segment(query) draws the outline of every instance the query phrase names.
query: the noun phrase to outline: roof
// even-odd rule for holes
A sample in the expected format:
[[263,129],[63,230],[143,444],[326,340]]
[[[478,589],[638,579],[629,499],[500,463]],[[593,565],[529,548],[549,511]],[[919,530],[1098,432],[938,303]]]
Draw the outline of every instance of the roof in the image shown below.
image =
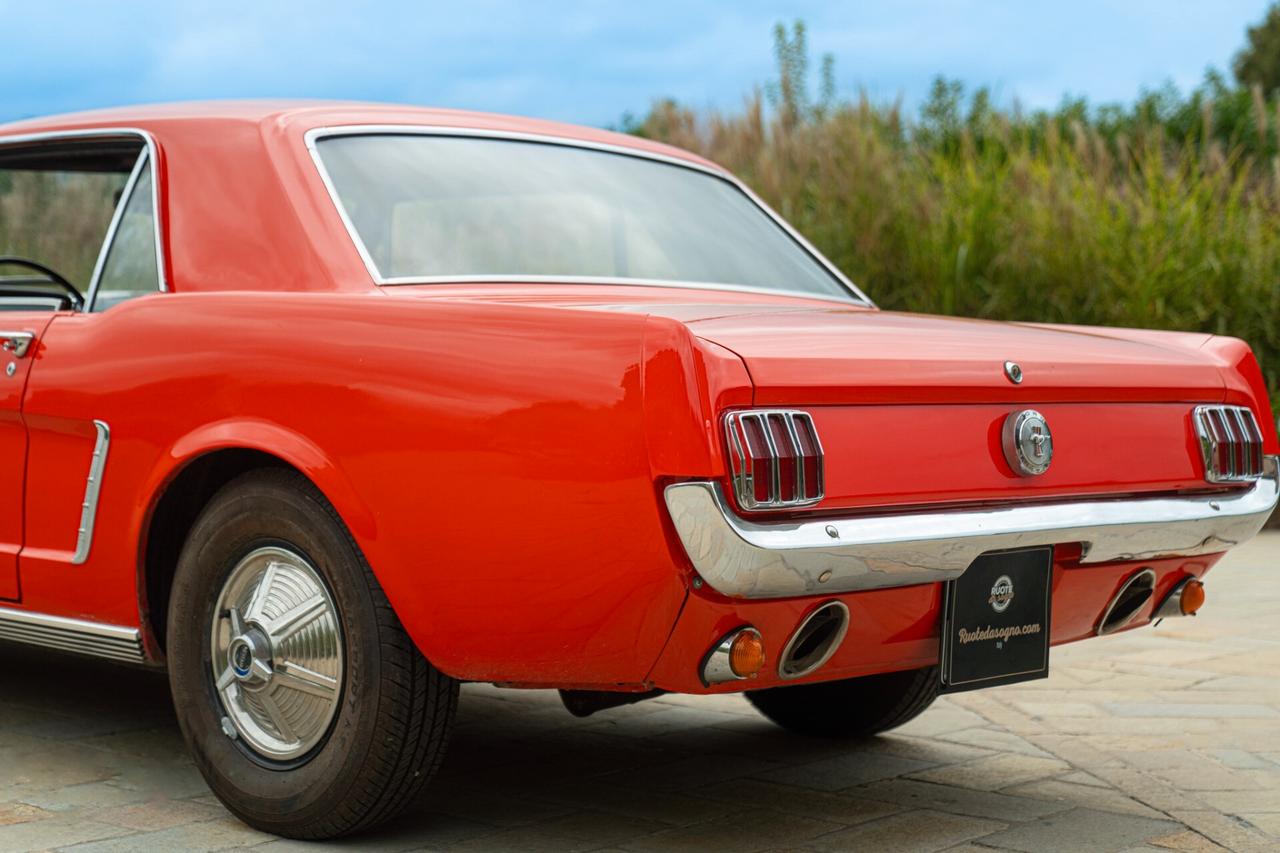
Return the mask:
[[719,168],[690,152],[627,134],[541,119],[462,110],[373,103],[312,100],[215,100],[195,102],[117,107],[0,124],[0,140],[5,136],[100,128],[140,128],[161,136],[163,128],[178,125],[205,125],[207,131],[215,131],[217,126],[252,124],[303,133],[316,128],[350,125],[404,125],[460,128],[549,136],[636,149]]
[[198,103],[138,106],[78,113],[0,125],[0,145],[7,137],[89,130],[136,130],[148,133],[156,140],[155,168],[161,175],[157,191],[167,283],[176,291],[253,290],[377,290],[304,142],[308,132],[319,128],[404,125],[533,135],[626,148],[706,166],[712,165],[688,152],[629,135],[537,119],[462,111],[391,105],[313,101],[212,101]]

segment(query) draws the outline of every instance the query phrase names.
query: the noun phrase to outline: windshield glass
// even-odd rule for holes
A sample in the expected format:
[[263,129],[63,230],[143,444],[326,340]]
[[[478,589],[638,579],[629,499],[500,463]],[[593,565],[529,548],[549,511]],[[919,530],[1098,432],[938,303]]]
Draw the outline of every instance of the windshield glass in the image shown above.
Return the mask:
[[381,279],[392,282],[435,278],[527,276],[609,278],[740,286],[846,298],[850,292],[752,200],[730,182],[698,170],[646,158],[557,144],[468,137],[381,134],[321,138],[317,148],[340,202]]

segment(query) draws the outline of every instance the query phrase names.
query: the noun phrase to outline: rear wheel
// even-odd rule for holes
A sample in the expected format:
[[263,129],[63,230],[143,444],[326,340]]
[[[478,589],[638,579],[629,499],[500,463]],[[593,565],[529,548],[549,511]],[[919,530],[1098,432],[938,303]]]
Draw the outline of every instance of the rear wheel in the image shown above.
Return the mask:
[[394,816],[412,802],[441,762],[457,704],[458,683],[433,668],[408,638],[364,559],[331,505],[305,478],[291,471],[272,470],[247,473],[219,491],[197,521],[181,553],[170,601],[167,642],[171,687],[181,727],[196,763],[215,794],[233,813],[255,828],[294,838],[329,838],[361,830]]
[[746,697],[764,716],[787,730],[808,736],[850,738],[867,737],[905,724],[928,708],[937,697],[940,687],[939,674],[936,666],[923,669],[866,676],[838,681],[773,688],[746,693]]

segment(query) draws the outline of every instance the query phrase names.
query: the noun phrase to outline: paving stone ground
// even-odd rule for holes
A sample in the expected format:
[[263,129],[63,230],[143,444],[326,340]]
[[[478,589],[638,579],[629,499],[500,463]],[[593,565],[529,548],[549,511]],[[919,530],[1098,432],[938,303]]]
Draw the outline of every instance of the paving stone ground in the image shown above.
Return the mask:
[[[1049,680],[948,697],[913,723],[867,743],[843,744],[793,738],[769,725],[740,698],[669,697],[576,720],[561,709],[556,694],[466,686],[454,744],[429,802],[382,832],[329,846],[357,850],[890,850],[1139,851],[1280,850],[1280,532],[1270,532],[1229,556],[1209,577],[1205,614],[1054,650]],[[242,826],[218,804],[186,757],[162,675],[0,645],[0,851],[302,850],[327,846],[278,840]]]

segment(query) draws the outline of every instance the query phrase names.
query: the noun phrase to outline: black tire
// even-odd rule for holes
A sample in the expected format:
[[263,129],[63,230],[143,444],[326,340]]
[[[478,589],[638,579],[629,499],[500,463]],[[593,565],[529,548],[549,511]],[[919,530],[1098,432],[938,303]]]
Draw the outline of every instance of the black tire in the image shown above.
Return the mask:
[[[195,762],[216,796],[239,818],[256,829],[296,839],[329,839],[363,830],[395,816],[411,804],[441,764],[458,702],[458,682],[436,670],[415,647],[397,618],[371,570],[333,507],[306,478],[291,470],[268,469],[242,474],[215,495],[191,529],[178,563],[169,606],[167,650],[172,695],[181,728]],[[240,557],[264,542],[283,544],[306,556],[329,590],[344,643],[344,660],[338,705],[323,739],[306,755],[286,765],[274,765],[222,730],[224,708],[214,685],[211,666],[213,612],[222,584]]]
[[926,710],[937,697],[940,689],[939,673],[936,666],[922,669],[866,676],[838,681],[766,689],[746,693],[746,697],[764,716],[788,731],[808,736],[832,738],[853,738],[868,737],[904,724]]

